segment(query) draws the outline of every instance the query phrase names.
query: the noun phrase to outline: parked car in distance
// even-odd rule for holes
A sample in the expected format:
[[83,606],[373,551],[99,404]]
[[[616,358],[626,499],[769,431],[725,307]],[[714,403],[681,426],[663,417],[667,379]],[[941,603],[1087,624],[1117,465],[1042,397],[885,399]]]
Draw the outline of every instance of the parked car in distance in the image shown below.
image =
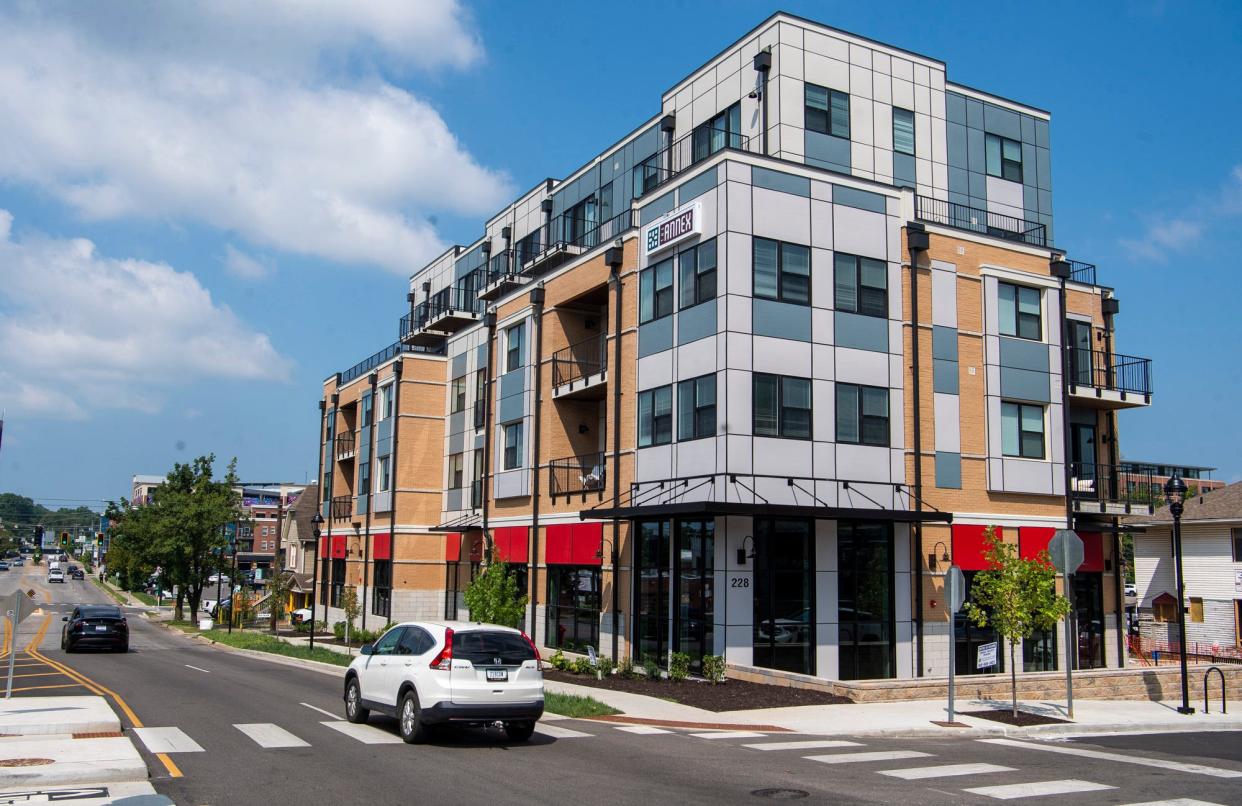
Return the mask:
[[1136,585],[1131,583],[1127,583],[1124,587],[1124,596],[1137,596],[1137,590]]
[[64,584],[64,572],[58,568],[53,568],[48,570],[47,581],[49,583],[58,582]]
[[12,561],[11,566],[24,566],[26,560],[22,557],[18,557]]
[[112,605],[78,605],[70,615],[62,618],[65,624],[62,630],[61,648],[68,654],[81,646],[105,646],[121,652],[128,652],[129,637],[127,620],[119,607]]
[[228,608],[231,604],[231,597],[226,597],[218,602],[213,599],[207,600],[203,600],[200,605],[201,611],[215,619],[220,608]]
[[10,567],[9,563],[0,559],[0,571],[8,571]]
[[312,610],[309,608],[301,608],[291,612],[290,615],[291,622],[294,624],[300,624],[305,623],[311,620],[313,616]]
[[226,585],[230,584],[230,580],[229,576],[220,574],[213,574],[207,579],[208,584],[217,584],[217,583]]
[[70,569],[70,573],[71,577],[75,580],[84,580],[85,576],[85,573],[83,569],[77,567],[71,566]]
[[501,721],[510,740],[525,741],[531,736],[544,708],[544,688],[540,656],[532,641],[519,630],[491,624],[459,622],[406,622],[392,627],[373,644],[364,645],[345,673],[344,690],[346,717],[352,723],[366,723],[372,710],[397,717],[401,738],[408,743],[424,742],[431,727],[448,723],[479,726]]

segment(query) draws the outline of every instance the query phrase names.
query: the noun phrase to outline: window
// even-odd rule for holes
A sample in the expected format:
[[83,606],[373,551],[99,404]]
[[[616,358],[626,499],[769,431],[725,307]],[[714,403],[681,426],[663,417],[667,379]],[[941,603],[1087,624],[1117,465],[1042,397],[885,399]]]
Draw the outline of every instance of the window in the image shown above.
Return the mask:
[[598,244],[598,210],[595,197],[593,195],[576,204],[564,213],[563,236],[566,242],[583,246],[592,247]]
[[330,606],[339,608],[341,605],[342,593],[345,582],[346,564],[346,560],[342,558],[335,558],[331,560],[331,591]]
[[1037,405],[1002,402],[1001,409],[1002,451],[1005,456],[1039,459],[1045,458],[1044,421],[1044,406]]
[[613,216],[613,184],[610,182],[605,184],[600,188],[599,193],[598,215],[601,222],[608,222]]
[[1041,293],[1039,289],[1002,282],[998,284],[1000,334],[1010,336],[1038,341],[1042,339]]
[[692,137],[693,161],[698,162],[727,147],[740,147],[741,114],[739,101],[693,130]]
[[522,352],[523,322],[510,327],[506,331],[506,372],[511,372],[518,369],[522,364]]
[[391,629],[375,642],[373,648],[373,654],[378,655],[393,655],[397,653],[399,641],[402,637],[405,628],[399,626]]
[[379,419],[383,420],[392,417],[393,411],[395,386],[391,384],[378,388],[379,400]]
[[484,426],[486,398],[486,370],[479,369],[475,375],[474,422],[475,429],[479,429]]
[[391,456],[385,456],[378,460],[378,483],[377,492],[384,492],[391,489]]
[[476,509],[482,506],[482,480],[484,464],[484,455],[482,450],[476,450],[474,453],[474,459],[471,490],[471,508]]
[[1159,623],[1173,623],[1178,620],[1176,603],[1171,596],[1166,595],[1153,600],[1153,619]]
[[660,165],[663,154],[660,152],[638,163],[633,170],[633,184],[634,196],[638,198],[649,192],[660,184],[662,171]]
[[522,432],[523,426],[520,422],[504,426],[504,443],[503,470],[509,470],[522,467]]
[[371,394],[365,394],[362,398],[362,404],[361,427],[365,427],[372,424],[373,408],[373,399]]
[[836,383],[836,439],[840,443],[887,447],[890,443],[889,408],[889,390],[885,388]]
[[683,441],[713,436],[716,434],[716,376],[712,374],[678,383],[678,440]]
[[988,175],[1019,183],[1023,182],[1022,147],[1019,142],[993,134],[985,134],[985,155],[986,171]]
[[755,373],[753,377],[753,432],[755,436],[766,436],[799,439],[812,439],[811,414],[812,400],[810,379]]
[[895,152],[915,156],[915,117],[912,111],[894,106],[892,110],[893,120],[893,147]]
[[392,564],[390,560],[375,560],[373,574],[372,613],[387,618],[390,614],[392,578]]
[[452,454],[449,458],[449,489],[457,489],[462,487],[464,478],[463,453]]
[[586,646],[598,647],[600,611],[600,569],[596,567],[574,567],[552,565],[548,570],[547,642],[557,648],[583,651]]
[[642,271],[640,275],[639,317],[642,324],[670,315],[673,311],[673,261],[670,257]]
[[760,238],[753,238],[754,296],[786,302],[806,305],[810,305],[810,251],[806,246]]
[[1188,609],[1189,621],[1196,623],[1204,623],[1204,603],[1202,597],[1188,597],[1189,605]]
[[710,239],[680,253],[678,257],[680,308],[685,309],[714,298],[717,292],[716,277],[716,239]]
[[450,413],[456,413],[464,410],[466,402],[466,379],[463,375],[462,377],[452,379],[451,383],[450,398]]
[[369,491],[369,487],[371,478],[371,467],[370,462],[360,462],[358,468],[357,480],[355,488],[359,496],[365,495]]
[[839,678],[845,680],[895,678],[896,658],[894,567],[894,540],[891,523],[839,521],[837,526],[838,592],[838,610]]
[[329,591],[331,587],[331,580],[330,573],[332,566],[332,560],[326,555],[320,559],[320,569],[321,587],[319,593],[319,603],[323,605],[327,605],[329,600]]
[[540,230],[535,231],[518,240],[515,247],[516,264],[518,268],[531,261],[540,251]]
[[1232,558],[1234,562],[1242,562],[1242,529],[1236,528],[1231,530],[1232,554]]
[[848,94],[807,83],[805,87],[805,118],[804,123],[807,130],[849,139],[850,135],[850,103]]
[[396,655],[415,656],[424,654],[432,650],[436,643],[427,631],[417,626],[407,625],[397,646]]
[[667,444],[672,441],[672,385],[666,385],[661,387],[640,392],[638,396],[638,447],[646,447]]
[[884,318],[888,317],[887,280],[887,266],[884,261],[836,252],[834,256],[834,305],[837,310],[864,315]]

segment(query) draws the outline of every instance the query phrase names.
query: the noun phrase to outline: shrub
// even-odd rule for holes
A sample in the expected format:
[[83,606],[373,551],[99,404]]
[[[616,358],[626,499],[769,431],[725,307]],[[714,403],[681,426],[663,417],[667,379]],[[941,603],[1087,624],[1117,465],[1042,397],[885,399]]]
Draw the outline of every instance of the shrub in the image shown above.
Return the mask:
[[675,682],[683,681],[688,678],[690,669],[690,657],[687,653],[675,652],[670,655],[669,667],[668,674],[670,679]]
[[332,631],[335,637],[339,641],[343,641],[345,636],[345,621],[337,621],[332,626]]
[[562,672],[569,668],[570,663],[561,650],[557,649],[555,653],[549,657],[548,662],[551,667]]
[[573,673],[584,675],[594,675],[595,668],[586,657],[579,657],[572,662],[571,669]]
[[702,669],[704,677],[714,684],[722,683],[725,679],[726,668],[725,657],[717,655],[708,655],[703,658],[702,665]]
[[661,675],[661,671],[654,655],[649,654],[645,654],[642,659],[644,675],[649,679],[654,680],[660,679]]
[[597,678],[602,679],[613,674],[614,664],[610,657],[601,655],[597,659],[597,663],[595,671]]
[[617,674],[624,679],[630,679],[636,676],[632,658],[627,656],[622,658],[617,666]]

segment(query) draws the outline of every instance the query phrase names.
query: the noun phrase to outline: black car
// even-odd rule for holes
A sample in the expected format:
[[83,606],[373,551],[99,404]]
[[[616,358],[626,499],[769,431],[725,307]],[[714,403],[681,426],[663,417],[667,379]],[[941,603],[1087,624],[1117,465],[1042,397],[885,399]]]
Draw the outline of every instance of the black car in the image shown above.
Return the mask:
[[105,646],[121,652],[128,652],[129,636],[128,625],[125,617],[119,607],[108,605],[78,605],[70,615],[62,618],[67,623],[63,626],[61,647],[67,654],[80,646]]
[[83,569],[76,567],[70,567],[70,573],[71,577],[76,580],[84,580],[85,576],[85,573]]

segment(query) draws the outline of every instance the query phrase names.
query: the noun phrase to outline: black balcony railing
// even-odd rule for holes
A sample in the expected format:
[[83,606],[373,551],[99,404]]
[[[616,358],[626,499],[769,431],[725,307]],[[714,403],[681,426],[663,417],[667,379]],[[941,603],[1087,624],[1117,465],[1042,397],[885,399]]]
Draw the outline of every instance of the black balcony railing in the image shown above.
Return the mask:
[[539,267],[547,256],[554,254],[563,254],[568,250],[579,252],[589,251],[603,244],[609,243],[625,231],[637,226],[637,217],[632,209],[628,209],[602,222],[562,214],[553,218],[539,230],[537,238],[522,241],[522,248],[515,252],[516,268],[521,271],[530,271]]
[[601,333],[554,353],[552,361],[553,387],[559,387],[604,372],[607,366],[607,334]]
[[344,496],[334,496],[331,500],[331,505],[330,510],[332,519],[347,519],[351,517],[353,512],[353,503],[352,496],[346,495]]
[[335,439],[335,446],[338,459],[351,455],[355,452],[356,438],[354,432],[347,432],[336,435]]
[[1149,472],[1133,470],[1120,466],[1092,463],[1072,462],[1070,466],[1071,484],[1070,494],[1075,500],[1117,504],[1148,505],[1160,503],[1153,480],[1153,475]]
[[699,127],[637,165],[634,169],[633,177],[635,198],[643,196],[702,161],[723,150],[729,149],[756,153],[761,143],[760,138],[751,138],[729,130]]
[[427,318],[424,325],[448,314],[459,313],[470,315],[477,315],[483,312],[485,304],[477,298],[478,289],[477,284],[482,275],[476,271],[454,285],[440,290],[431,296],[428,301]]
[[1076,260],[1068,260],[1070,267],[1070,280],[1077,282],[1092,285],[1096,285],[1096,265]]
[[[399,341],[340,373],[339,383],[344,384],[356,379],[403,353],[413,351],[411,347]],[[402,328],[405,328],[405,316],[402,320]]]
[[1105,352],[1086,348],[1070,348],[1070,383],[1077,386],[1097,387],[1108,390],[1147,395],[1152,394],[1151,359]]
[[606,483],[605,456],[604,452],[600,452],[549,461],[549,492],[552,496],[591,492],[604,492]]
[[942,200],[918,195],[916,199],[916,217],[920,220],[1041,247],[1047,246],[1046,229],[1043,224]]
[[513,250],[503,250],[491,256],[487,265],[484,286],[489,285],[505,277],[515,273],[512,262]]

